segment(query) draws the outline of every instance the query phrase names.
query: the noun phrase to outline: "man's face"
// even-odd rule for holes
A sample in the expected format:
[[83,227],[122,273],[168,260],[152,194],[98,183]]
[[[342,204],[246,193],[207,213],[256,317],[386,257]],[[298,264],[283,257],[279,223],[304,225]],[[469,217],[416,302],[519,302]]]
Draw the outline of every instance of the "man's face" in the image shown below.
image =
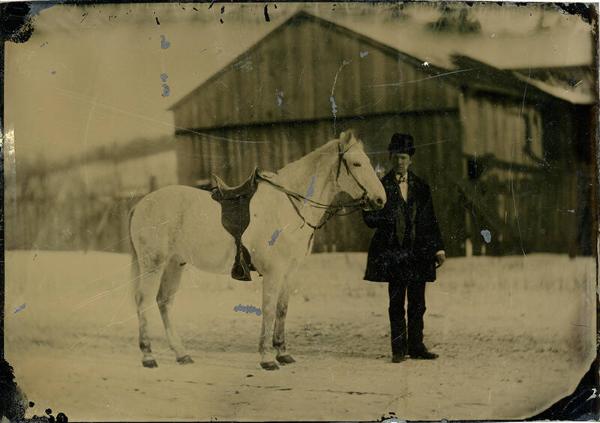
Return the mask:
[[393,153],[390,157],[392,165],[396,173],[403,175],[407,173],[409,167],[412,163],[410,154],[401,153],[401,154],[397,153]]

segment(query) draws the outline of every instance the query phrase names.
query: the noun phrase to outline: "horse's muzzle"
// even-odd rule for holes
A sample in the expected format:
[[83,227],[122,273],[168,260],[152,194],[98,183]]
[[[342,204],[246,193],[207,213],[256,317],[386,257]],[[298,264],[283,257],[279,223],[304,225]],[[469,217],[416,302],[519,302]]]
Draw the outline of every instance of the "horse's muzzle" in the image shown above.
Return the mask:
[[372,199],[371,199],[367,197],[363,197],[363,209],[367,211],[377,210],[381,210],[384,206],[386,201],[384,198],[380,197],[376,197]]

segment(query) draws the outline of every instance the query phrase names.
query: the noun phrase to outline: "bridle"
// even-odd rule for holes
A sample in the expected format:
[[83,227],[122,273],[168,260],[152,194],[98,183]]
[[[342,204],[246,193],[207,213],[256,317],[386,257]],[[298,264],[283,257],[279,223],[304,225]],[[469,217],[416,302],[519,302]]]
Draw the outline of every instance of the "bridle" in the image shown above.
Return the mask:
[[[352,143],[344,150],[340,142],[338,145],[338,158],[335,181],[336,186],[339,187],[339,179],[343,166],[352,178],[363,192],[360,198],[347,203],[335,204],[327,204],[321,203],[299,193],[290,190],[276,183],[269,179],[260,177],[260,179],[268,183],[286,195],[296,212],[303,222],[301,228],[305,224],[314,230],[321,228],[335,215],[348,215],[360,210],[368,200],[368,194],[366,189],[351,171],[347,161],[344,156],[356,143]],[[325,214],[322,220],[317,224],[313,224],[307,221],[300,211],[296,202],[302,202],[318,209],[325,209]],[[348,208],[352,210],[348,213],[340,214],[340,211]]]

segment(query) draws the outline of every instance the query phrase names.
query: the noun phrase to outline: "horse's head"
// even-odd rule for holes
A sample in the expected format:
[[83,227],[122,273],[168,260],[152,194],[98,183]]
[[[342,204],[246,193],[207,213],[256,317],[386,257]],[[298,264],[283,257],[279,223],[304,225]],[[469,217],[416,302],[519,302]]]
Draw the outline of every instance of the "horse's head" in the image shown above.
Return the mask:
[[356,138],[352,131],[346,131],[341,133],[339,138],[337,167],[335,171],[335,179],[340,191],[346,192],[355,200],[360,200],[361,207],[365,210],[377,210],[383,208],[386,201],[386,195],[383,187],[364,150],[362,142]]

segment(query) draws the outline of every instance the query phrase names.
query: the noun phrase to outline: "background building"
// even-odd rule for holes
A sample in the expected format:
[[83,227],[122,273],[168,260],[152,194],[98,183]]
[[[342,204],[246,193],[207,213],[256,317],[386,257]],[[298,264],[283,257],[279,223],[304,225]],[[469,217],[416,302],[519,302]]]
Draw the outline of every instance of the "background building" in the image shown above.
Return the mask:
[[[448,251],[451,255],[527,253],[537,251],[591,254],[594,222],[592,215],[593,136],[593,72],[590,64],[557,67],[555,56],[538,52],[546,47],[547,37],[529,37],[525,45],[506,46],[507,53],[511,47],[535,52],[519,59],[484,48],[485,39],[475,38],[477,58],[454,54],[459,47],[447,44],[456,38],[440,33],[446,27],[433,25],[429,30],[441,43],[427,42],[417,58],[410,43],[419,38],[399,38],[396,24],[351,28],[301,11],[277,27],[273,31],[171,107],[175,119],[179,183],[194,185],[216,173],[230,183],[240,183],[256,165],[273,171],[301,157],[349,127],[358,130],[376,169],[387,166],[387,144],[393,132],[410,132],[417,141],[414,171],[429,180]],[[359,213],[335,219],[316,235],[315,251],[362,251],[367,247],[371,231],[362,224]],[[469,40],[459,50],[469,52]],[[488,232],[494,242],[486,243]]]

